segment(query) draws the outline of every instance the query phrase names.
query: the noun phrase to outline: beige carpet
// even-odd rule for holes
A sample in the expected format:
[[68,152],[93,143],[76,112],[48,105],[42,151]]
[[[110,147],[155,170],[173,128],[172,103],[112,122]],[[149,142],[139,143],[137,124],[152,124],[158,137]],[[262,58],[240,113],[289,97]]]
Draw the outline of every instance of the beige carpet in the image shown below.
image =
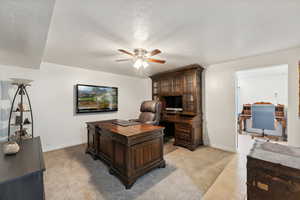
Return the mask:
[[167,200],[186,200],[197,200],[202,198],[204,194],[214,182],[218,176],[233,157],[234,154],[207,147],[202,147],[193,152],[183,148],[170,146],[169,142],[165,147],[167,154],[165,158],[167,164],[166,168],[156,169],[138,179],[130,190],[126,190],[117,178],[109,174],[106,166],[99,160],[95,161],[88,155],[84,153],[84,145],[77,146],[55,151],[45,153],[46,170],[45,175],[45,191],[47,200],[111,200],[131,200],[135,199],[140,200],[158,200],[162,199]]

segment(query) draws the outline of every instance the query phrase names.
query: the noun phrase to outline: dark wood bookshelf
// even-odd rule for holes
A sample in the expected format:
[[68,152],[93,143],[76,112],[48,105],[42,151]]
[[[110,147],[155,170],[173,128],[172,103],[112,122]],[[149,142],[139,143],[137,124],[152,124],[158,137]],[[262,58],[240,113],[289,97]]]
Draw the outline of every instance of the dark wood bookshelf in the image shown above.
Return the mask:
[[[202,134],[202,74],[203,68],[197,64],[193,64],[175,70],[164,72],[151,76],[152,82],[152,96],[153,100],[158,100],[162,102],[162,108],[161,125],[166,127],[165,131],[166,135],[175,136],[175,145],[183,146],[191,150],[193,150],[203,143]],[[177,96],[182,97],[182,111],[171,111],[166,109],[167,99]]]

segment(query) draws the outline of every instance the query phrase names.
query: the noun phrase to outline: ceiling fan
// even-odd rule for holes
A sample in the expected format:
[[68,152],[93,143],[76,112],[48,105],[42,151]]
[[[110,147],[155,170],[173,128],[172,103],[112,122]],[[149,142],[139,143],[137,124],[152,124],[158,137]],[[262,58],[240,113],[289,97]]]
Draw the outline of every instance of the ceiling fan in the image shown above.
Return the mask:
[[130,52],[122,49],[119,49],[117,50],[123,53],[132,56],[132,58],[124,59],[119,59],[115,61],[120,62],[125,61],[129,61],[133,60],[134,62],[134,67],[138,69],[143,66],[145,68],[149,66],[148,62],[163,64],[167,62],[164,60],[155,59],[151,58],[151,57],[160,53],[162,52],[158,49],[152,50],[154,51],[148,52],[147,50],[140,48],[136,48],[138,49],[134,49],[133,53]]

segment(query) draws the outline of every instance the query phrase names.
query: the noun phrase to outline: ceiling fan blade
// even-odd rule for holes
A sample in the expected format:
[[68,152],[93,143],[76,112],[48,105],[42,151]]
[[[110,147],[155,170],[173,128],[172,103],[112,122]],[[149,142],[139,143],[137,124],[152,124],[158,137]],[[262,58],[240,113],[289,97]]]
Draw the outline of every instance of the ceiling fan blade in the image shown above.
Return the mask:
[[149,58],[148,57],[147,61],[150,62],[158,63],[163,64],[167,62],[165,60],[161,60]]
[[125,50],[121,49],[118,49],[118,51],[119,51],[126,54],[133,56],[134,56],[134,54]]
[[133,59],[117,59],[116,62],[131,61]]
[[150,56],[153,56],[158,54],[162,52],[158,49],[156,49],[150,52]]

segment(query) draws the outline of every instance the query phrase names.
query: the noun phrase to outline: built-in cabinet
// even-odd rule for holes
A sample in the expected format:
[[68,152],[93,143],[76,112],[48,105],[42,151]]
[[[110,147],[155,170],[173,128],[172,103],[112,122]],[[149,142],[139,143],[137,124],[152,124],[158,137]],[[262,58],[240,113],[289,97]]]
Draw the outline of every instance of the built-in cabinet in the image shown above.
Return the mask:
[[191,68],[191,67],[183,69],[177,72],[168,72],[152,76],[152,84],[153,100],[163,100],[162,98],[165,96],[182,96],[183,100],[183,112],[190,112],[196,114],[201,111],[199,109],[200,107],[201,99],[201,75],[202,69],[200,66],[196,67],[198,65],[192,65],[197,68]]
[[[192,150],[202,143],[202,82],[201,80],[203,68],[196,64],[180,68],[175,70],[162,73],[156,74],[152,76],[152,96],[154,100],[160,100],[163,104],[161,121],[164,122],[174,123],[175,131],[175,144],[178,145],[184,146]],[[170,112],[165,109],[165,97],[169,96],[182,96],[182,112]]]

